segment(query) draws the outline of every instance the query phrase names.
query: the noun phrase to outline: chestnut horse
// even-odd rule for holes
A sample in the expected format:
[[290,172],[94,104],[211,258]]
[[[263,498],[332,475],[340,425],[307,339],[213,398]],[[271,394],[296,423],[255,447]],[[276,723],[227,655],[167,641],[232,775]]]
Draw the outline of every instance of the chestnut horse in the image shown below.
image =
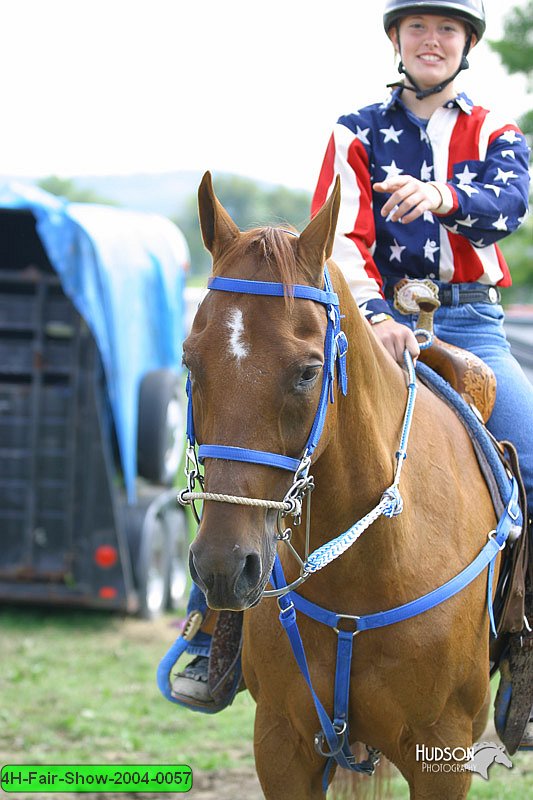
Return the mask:
[[[184,361],[190,372],[195,431],[199,443],[279,454],[300,460],[320,401],[328,316],[322,303],[292,295],[291,285],[324,288],[326,261],[342,314],[342,328],[348,340],[346,396],[337,391],[312,458],[314,488],[308,536],[311,551],[340,534],[374,507],[393,480],[407,399],[406,373],[382,347],[358,309],[340,271],[330,259],[339,203],[339,186],[300,236],[279,228],[263,228],[241,233],[215,196],[208,172],[198,190],[202,236],[213,257],[213,278],[280,283],[287,289],[281,296],[247,294],[238,290],[207,292],[184,346]],[[199,528],[190,553],[191,572],[213,609],[245,610],[242,662],[246,685],[257,703],[254,742],[257,772],[267,800],[323,799],[324,757],[316,751],[313,738],[320,726],[310,692],[279,621],[276,601],[262,595],[268,584],[279,538],[276,508],[223,501],[228,496],[281,501],[292,483],[289,472],[276,466],[225,458],[205,454],[205,491],[223,502],[205,501]],[[420,748],[470,748],[486,725],[489,699],[487,580],[486,569],[460,592],[426,612],[354,637],[349,704],[350,743],[361,742],[380,751],[401,770],[415,800],[458,800],[467,796],[471,772],[426,770],[419,757]],[[297,588],[299,596],[346,616],[371,614],[407,603],[435,589],[461,572],[479,554],[496,522],[493,505],[469,437],[455,413],[423,385],[419,387],[401,483],[404,511],[392,518],[379,517],[357,543]],[[297,614],[314,690],[329,713],[332,709],[337,639],[335,632],[307,616]],[[299,567],[291,552],[280,545],[280,556],[288,583],[299,576]],[[292,531],[295,551],[305,553],[306,508],[301,524]]]

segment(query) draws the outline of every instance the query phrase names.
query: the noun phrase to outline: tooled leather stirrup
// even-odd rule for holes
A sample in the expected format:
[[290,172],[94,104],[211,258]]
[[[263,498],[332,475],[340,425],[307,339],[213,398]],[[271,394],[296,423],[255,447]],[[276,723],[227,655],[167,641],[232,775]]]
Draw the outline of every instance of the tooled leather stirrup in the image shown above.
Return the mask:
[[433,332],[433,315],[440,305],[439,300],[435,297],[431,297],[415,295],[414,299],[420,310],[417,327],[429,331],[433,336],[433,342],[431,347],[421,351],[419,359],[444,378],[463,398],[466,402],[478,410],[485,424],[491,415],[496,395],[496,377],[492,369],[476,355],[466,350],[447,343],[439,339]]

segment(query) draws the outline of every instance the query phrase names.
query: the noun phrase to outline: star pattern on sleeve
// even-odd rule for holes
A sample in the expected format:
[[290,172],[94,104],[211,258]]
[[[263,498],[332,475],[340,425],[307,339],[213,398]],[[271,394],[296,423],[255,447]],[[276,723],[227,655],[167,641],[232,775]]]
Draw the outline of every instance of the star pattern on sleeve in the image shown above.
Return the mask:
[[455,177],[459,179],[459,184],[461,188],[465,185],[471,185],[475,177],[477,177],[477,173],[471,172],[470,171],[467,163],[465,165],[462,173],[457,172]]
[[457,187],[457,188],[462,190],[463,191],[470,197],[474,194],[475,194],[479,193],[478,189],[468,184],[463,184],[459,183]]
[[498,187],[492,184],[486,184],[485,183],[484,188],[492,190],[495,193],[496,197],[499,197],[501,192],[501,187]]
[[494,179],[496,181],[502,181],[505,185],[511,179],[519,177],[515,174],[513,170],[505,171],[500,168],[499,167],[497,173]]
[[479,190],[472,185],[473,180],[477,177],[477,173],[471,172],[467,164],[465,164],[462,172],[458,172],[454,175],[459,181],[457,188],[460,189],[470,197],[474,194],[479,193]]
[[501,139],[509,143],[509,144],[513,144],[521,140],[521,136],[517,134],[516,130],[507,130],[504,134],[500,135],[499,139]]
[[516,155],[514,150],[511,149],[501,150],[501,156],[505,158],[511,158],[515,160],[516,159]]
[[403,129],[396,130],[392,124],[389,128],[380,129],[380,133],[384,134],[384,143],[392,141],[399,144],[399,137],[403,134]]
[[468,214],[468,215],[465,219],[461,220],[457,220],[457,224],[462,225],[468,227],[472,227],[477,221],[478,223],[479,218],[472,218],[470,214]]
[[498,230],[502,231],[506,231],[508,230],[507,225],[508,216],[504,217],[501,213],[499,217],[494,223],[493,221],[492,226]]

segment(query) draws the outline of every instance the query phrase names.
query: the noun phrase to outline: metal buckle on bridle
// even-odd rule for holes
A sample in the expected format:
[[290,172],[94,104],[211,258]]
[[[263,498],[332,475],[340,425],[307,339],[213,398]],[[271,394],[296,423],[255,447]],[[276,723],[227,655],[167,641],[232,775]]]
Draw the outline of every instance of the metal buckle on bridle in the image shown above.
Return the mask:
[[200,522],[200,517],[196,509],[195,502],[186,495],[191,495],[194,491],[197,479],[203,490],[203,479],[201,473],[195,448],[188,439],[185,455],[185,464],[184,471],[188,485],[178,493],[177,498],[178,502],[184,506],[190,505],[198,525]]
[[[354,638],[360,631],[357,627],[357,623],[361,616],[352,615],[337,613],[337,626],[333,628],[334,632],[338,635],[342,632],[351,634]],[[350,621],[353,625],[353,630],[346,630],[339,627],[340,620],[345,620]]]
[[[374,775],[376,768],[380,762],[381,751],[367,745],[366,747],[368,758],[358,763],[357,758],[353,753],[349,754],[345,753],[344,756],[350,767],[355,771],[370,776]],[[335,750],[327,751],[324,750],[324,745],[326,738],[323,731],[316,733],[314,737],[314,747],[316,752],[325,758],[334,758],[339,755],[343,749],[347,728],[347,722],[340,723],[333,723],[333,727],[338,738],[339,745]]]
[[334,750],[325,751],[324,748],[326,742],[326,738],[323,731],[316,733],[314,737],[314,747],[316,752],[325,758],[335,757],[337,755],[341,752],[344,746],[344,739],[347,728],[347,724],[345,721],[342,723],[333,723],[333,727],[338,739],[338,747]]
[[287,504],[287,510],[281,513],[282,517],[290,515],[294,518],[294,525],[298,526],[301,522],[302,506],[304,497],[314,489],[314,481],[313,477],[309,475],[311,460],[310,456],[304,454],[294,475],[293,482],[285,496],[283,502]]
[[[278,513],[276,522],[277,530],[276,538],[278,542],[284,542],[300,566],[300,576],[289,584],[278,589],[264,590],[263,597],[279,597],[287,594],[302,584],[311,574],[305,570],[305,562],[309,556],[310,544],[311,494],[314,488],[314,479],[309,473],[311,458],[305,452],[294,475],[293,482],[285,496],[283,502],[287,504],[287,510]],[[306,498],[306,515],[305,550],[303,560],[291,543],[292,532],[291,528],[283,527],[282,522],[285,517],[292,515],[295,527],[301,523],[302,507],[304,498]]]

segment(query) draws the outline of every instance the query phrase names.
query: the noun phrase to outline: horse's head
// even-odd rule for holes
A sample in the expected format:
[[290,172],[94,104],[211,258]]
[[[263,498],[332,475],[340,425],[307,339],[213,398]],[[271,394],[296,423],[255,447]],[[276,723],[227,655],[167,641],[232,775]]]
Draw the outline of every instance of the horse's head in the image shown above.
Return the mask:
[[497,752],[495,754],[494,763],[500,764],[504,766],[509,769],[513,767],[512,761],[507,754],[503,745],[500,745]]
[[[190,334],[184,344],[184,361],[189,370],[196,439],[202,445],[214,445],[274,453],[297,460],[301,458],[315,415],[321,391],[325,333],[327,320],[324,306],[311,300],[291,298],[289,289],[281,296],[258,296],[232,291],[209,291],[197,312]],[[199,189],[199,216],[204,243],[213,256],[213,277],[296,284],[323,288],[325,262],[331,254],[339,200],[338,184],[327,203],[299,237],[278,228],[263,228],[241,233],[215,196],[209,173],[205,174]],[[198,532],[190,552],[191,576],[205,592],[210,607],[241,610],[259,601],[270,574],[276,550],[276,511],[271,508],[211,502],[206,500]],[[275,466],[205,457],[205,492],[278,501],[283,499],[292,482],[293,474]],[[317,456],[327,442],[327,430],[316,451]]]
[[488,779],[488,770],[493,763],[501,764],[509,769],[513,767],[512,761],[507,754],[503,745],[499,745],[493,742],[479,742],[474,745],[472,759],[463,766],[466,770],[477,773],[486,780]]

